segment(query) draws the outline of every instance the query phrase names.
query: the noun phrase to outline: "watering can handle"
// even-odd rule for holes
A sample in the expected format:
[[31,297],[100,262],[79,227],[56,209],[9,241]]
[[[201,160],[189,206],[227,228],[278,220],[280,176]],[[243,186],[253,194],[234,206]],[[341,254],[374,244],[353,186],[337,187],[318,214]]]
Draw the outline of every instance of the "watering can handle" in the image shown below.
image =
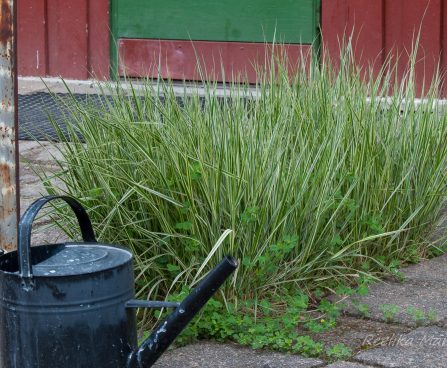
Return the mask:
[[23,215],[19,223],[18,255],[19,257],[19,270],[21,277],[32,278],[32,269],[30,253],[31,253],[31,237],[32,225],[37,213],[41,210],[44,205],[53,200],[60,199],[64,200],[72,209],[76,216],[79,224],[84,242],[96,242],[94,233],[89,216],[79,202],[73,198],[68,196],[45,196],[32,203]]

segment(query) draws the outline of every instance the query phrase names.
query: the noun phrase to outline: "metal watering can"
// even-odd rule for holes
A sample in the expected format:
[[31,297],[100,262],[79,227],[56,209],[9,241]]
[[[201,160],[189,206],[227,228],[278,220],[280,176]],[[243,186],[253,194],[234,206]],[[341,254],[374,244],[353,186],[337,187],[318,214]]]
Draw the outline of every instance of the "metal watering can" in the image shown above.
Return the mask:
[[[35,201],[24,214],[19,225],[19,239],[18,250],[0,256],[0,346],[0,368],[7,368],[92,368],[140,368],[152,366],[178,335],[237,267],[237,261],[227,255],[181,303],[158,302],[141,300],[134,300],[134,288],[133,255],[127,250],[116,246],[97,243],[89,217],[79,202],[68,196],[48,196]],[[67,202],[76,215],[84,242],[55,244],[30,247],[31,231],[33,221],[40,209],[48,202],[55,199],[61,199]],[[173,312],[155,328],[151,335],[138,347],[135,308],[174,308]]]

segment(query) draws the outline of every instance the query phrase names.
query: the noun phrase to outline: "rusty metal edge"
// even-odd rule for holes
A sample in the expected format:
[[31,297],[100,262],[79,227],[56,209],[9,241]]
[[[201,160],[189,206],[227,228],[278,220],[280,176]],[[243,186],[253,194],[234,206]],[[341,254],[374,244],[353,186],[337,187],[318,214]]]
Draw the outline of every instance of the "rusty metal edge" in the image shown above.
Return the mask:
[[20,199],[19,184],[19,158],[18,135],[18,113],[17,106],[18,102],[17,89],[17,0],[0,0],[0,19],[1,77],[0,90],[2,109],[2,130],[1,181],[2,197],[1,201],[0,242],[2,248],[6,250],[12,250],[17,247],[18,233],[18,220],[20,216],[20,212],[17,207]]
[[[14,139],[15,143],[15,163],[16,169],[15,173],[16,189],[16,220],[18,225],[19,224],[21,212],[20,209],[20,161],[19,136],[18,111],[19,110],[18,99],[18,36],[17,38],[18,30],[18,22],[17,18],[18,8],[18,0],[14,0],[13,9],[13,53],[14,93],[14,119],[15,135]],[[17,224],[17,239],[18,239],[19,229]]]

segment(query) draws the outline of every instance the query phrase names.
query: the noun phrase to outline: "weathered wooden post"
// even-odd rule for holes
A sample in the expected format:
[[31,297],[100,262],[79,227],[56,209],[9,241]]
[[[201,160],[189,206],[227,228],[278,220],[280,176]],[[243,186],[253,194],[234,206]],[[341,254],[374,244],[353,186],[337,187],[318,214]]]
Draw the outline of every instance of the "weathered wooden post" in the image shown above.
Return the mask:
[[0,0],[0,93],[1,97],[0,114],[0,169],[1,177],[0,214],[0,248],[7,251],[17,248],[17,226],[19,217],[18,154],[18,129],[17,98],[16,25],[16,0]]

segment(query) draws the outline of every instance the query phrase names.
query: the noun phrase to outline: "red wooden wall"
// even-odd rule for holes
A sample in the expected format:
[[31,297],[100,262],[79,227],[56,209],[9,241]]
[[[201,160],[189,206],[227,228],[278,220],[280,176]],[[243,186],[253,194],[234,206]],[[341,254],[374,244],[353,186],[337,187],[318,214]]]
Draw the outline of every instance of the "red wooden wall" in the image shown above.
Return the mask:
[[[122,39],[118,41],[119,51],[119,71],[120,75],[136,77],[168,78],[180,80],[199,80],[203,75],[206,79],[218,81],[231,80],[248,81],[255,84],[257,78],[256,68],[265,64],[266,57],[271,53],[271,48],[268,44],[251,42],[227,42],[168,40]],[[285,48],[289,62],[289,71],[293,72],[299,64],[295,61],[302,59],[309,60],[312,50],[310,45],[286,44]],[[200,65],[200,73],[196,64]]]
[[[340,41],[344,33],[349,35],[354,28],[353,38],[356,58],[359,64],[365,66],[373,63],[377,71],[390,53],[399,54],[399,73],[403,72],[412,42],[420,30],[420,44],[418,53],[417,74],[420,91],[424,80],[430,81],[439,63],[443,72],[447,70],[447,0],[322,0],[321,23],[323,42],[333,57],[338,54]],[[18,5],[18,63],[20,75],[37,76],[61,76],[67,78],[86,79],[92,76],[99,78],[109,78],[109,0],[19,0]],[[128,67],[137,68],[130,59]],[[447,96],[446,87],[443,95]]]
[[[339,52],[339,45],[344,34],[351,35],[355,49],[355,57],[359,65],[364,66],[373,65],[376,71],[381,67],[387,57],[392,56],[395,61],[398,54],[399,76],[403,73],[408,61],[408,54],[411,50],[412,44],[420,32],[419,46],[417,55],[416,74],[419,94],[422,90],[424,78],[427,83],[431,81],[439,63],[440,69],[445,72],[447,68],[447,0],[322,0],[322,17],[321,21],[323,41],[334,61]],[[444,97],[447,91],[444,86]]]
[[18,75],[33,76],[61,76],[65,78],[86,79],[93,77],[101,79],[108,78],[109,74],[109,0],[19,0],[18,5]]

